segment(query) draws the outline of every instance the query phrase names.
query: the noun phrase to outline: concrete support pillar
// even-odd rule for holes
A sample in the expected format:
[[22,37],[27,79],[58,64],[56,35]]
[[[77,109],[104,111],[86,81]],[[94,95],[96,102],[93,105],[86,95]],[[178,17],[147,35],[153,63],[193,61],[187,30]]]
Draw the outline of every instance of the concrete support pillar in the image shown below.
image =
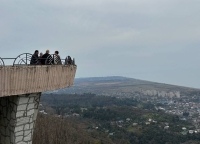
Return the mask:
[[29,94],[14,96],[4,97],[0,98],[0,144],[32,144],[32,140],[34,127],[36,120],[41,93],[35,93],[33,94]]

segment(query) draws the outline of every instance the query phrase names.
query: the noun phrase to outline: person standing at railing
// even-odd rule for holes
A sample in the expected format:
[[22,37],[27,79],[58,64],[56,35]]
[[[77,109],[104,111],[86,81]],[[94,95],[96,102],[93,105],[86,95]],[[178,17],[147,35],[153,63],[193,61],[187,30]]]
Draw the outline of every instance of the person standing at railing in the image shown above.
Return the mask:
[[68,56],[67,63],[67,64],[71,65],[72,64],[72,60],[70,56]]
[[42,60],[43,53],[41,52],[38,60],[40,65],[42,64],[41,60]]
[[34,51],[36,52],[32,55],[30,63],[32,65],[37,65],[38,63],[38,55],[39,51],[37,50]]
[[61,65],[62,63],[60,58],[59,53],[58,51],[55,51],[54,58],[54,64],[57,65]]
[[43,54],[41,51],[39,58],[42,58]]
[[41,61],[42,66],[43,65],[48,64],[46,65],[51,64],[52,64],[52,61],[53,59],[49,53],[49,50],[46,50],[46,53],[42,56]]

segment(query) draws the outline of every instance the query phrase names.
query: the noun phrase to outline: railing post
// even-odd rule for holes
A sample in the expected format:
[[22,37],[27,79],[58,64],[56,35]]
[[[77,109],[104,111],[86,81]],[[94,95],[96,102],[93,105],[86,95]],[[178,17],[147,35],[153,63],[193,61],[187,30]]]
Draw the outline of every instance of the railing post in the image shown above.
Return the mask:
[[27,52],[26,54],[26,66],[27,64]]
[[73,58],[73,65],[75,65],[75,58]]

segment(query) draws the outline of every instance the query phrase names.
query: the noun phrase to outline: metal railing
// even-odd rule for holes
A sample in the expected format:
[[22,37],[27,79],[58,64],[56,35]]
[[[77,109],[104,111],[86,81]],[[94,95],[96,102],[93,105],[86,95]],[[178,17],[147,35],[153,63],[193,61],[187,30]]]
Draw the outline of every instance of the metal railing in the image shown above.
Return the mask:
[[4,66],[5,65],[3,60],[4,59],[0,58],[0,66]]
[[42,58],[34,56],[33,54],[28,53],[25,53],[21,54],[15,58],[1,58],[0,56],[0,67],[5,66],[5,64],[4,60],[13,60],[13,64],[12,64],[13,66],[22,65],[77,65],[75,64],[75,60],[73,57],[73,61],[69,56],[64,59],[61,59],[60,56],[53,54],[48,54],[46,58]]

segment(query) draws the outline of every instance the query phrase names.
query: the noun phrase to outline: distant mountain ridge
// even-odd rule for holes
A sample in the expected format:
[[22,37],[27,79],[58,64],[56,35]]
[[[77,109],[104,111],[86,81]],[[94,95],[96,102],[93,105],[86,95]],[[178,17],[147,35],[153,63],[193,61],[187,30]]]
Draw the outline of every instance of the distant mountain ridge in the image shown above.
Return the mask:
[[85,81],[89,82],[90,80],[90,82],[95,81],[103,81],[110,80],[108,81],[115,80],[123,80],[132,79],[134,78],[130,78],[118,76],[110,76],[108,77],[91,77],[81,78],[77,78],[76,77],[75,82],[81,82],[82,81],[87,82]]
[[62,89],[54,91],[44,92],[47,94],[53,93],[56,94],[71,94],[78,93],[76,94],[89,93],[93,93],[99,95],[118,95],[126,93],[128,94],[132,94],[141,93],[147,95],[159,95],[163,96],[165,95],[167,96],[180,95],[179,93],[185,94],[193,92],[197,92],[200,91],[200,89],[190,88],[181,86],[177,86],[173,85],[154,82],[147,81],[124,77],[118,76],[111,76],[109,77],[96,77],[80,78],[76,78],[74,82],[74,86],[71,87],[66,89]]

